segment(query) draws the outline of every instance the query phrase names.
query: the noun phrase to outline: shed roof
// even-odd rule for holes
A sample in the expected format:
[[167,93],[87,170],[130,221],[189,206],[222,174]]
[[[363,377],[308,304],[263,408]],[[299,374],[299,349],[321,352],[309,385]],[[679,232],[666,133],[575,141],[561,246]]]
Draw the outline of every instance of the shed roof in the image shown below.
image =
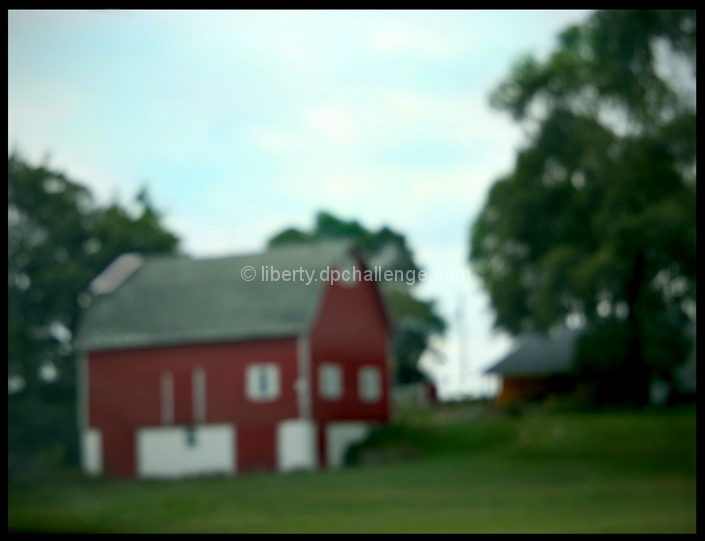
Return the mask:
[[[256,255],[194,260],[185,256],[147,256],[136,265],[134,254],[119,258],[99,275],[92,284],[95,295],[91,304],[83,315],[76,342],[80,349],[109,349],[294,336],[305,333],[316,314],[325,282],[320,280],[320,271],[342,261],[353,250],[349,242],[328,242],[324,243],[277,247]],[[263,268],[315,273],[314,279],[307,285],[308,278],[299,272],[297,280],[263,280]],[[249,282],[242,277],[243,269],[250,266],[257,276]]]
[[573,354],[576,340],[581,331],[562,328],[555,337],[536,333],[529,333],[521,337],[518,347],[510,354],[487,370],[488,373],[495,373],[507,376],[540,377],[570,373],[573,366]]

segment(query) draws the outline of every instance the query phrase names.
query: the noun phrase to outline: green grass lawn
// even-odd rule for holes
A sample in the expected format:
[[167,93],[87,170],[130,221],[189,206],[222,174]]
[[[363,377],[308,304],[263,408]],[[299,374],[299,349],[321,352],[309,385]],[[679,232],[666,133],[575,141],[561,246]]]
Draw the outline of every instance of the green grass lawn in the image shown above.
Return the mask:
[[519,418],[500,416],[470,420],[449,420],[438,414],[426,414],[423,419],[384,428],[355,456],[374,465],[358,465],[337,471],[282,475],[266,474],[175,482],[157,482],[91,479],[71,475],[59,480],[8,485],[8,522],[10,531],[143,532],[696,532],[696,494],[695,407],[671,410],[591,414],[534,412]]

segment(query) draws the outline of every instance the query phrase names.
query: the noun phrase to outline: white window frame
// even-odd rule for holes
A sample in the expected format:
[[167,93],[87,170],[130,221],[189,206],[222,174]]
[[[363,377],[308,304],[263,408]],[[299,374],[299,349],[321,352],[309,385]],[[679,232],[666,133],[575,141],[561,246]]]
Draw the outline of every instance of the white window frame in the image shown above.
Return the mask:
[[358,396],[361,401],[367,403],[378,403],[382,397],[382,376],[380,368],[376,366],[368,366],[361,367],[358,371]]
[[[275,363],[257,363],[247,365],[245,381],[245,394],[248,399],[254,402],[271,402],[276,400],[280,397],[281,391],[281,382],[280,367]],[[265,382],[264,389],[261,383]]]
[[325,362],[319,366],[318,374],[319,392],[319,396],[324,400],[336,401],[341,399],[343,395],[343,373],[342,368],[339,363]]

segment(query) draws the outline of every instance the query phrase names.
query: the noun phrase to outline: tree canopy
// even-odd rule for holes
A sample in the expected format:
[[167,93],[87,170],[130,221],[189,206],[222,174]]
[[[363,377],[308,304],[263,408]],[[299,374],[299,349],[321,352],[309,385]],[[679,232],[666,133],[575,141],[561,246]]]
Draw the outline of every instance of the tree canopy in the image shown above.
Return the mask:
[[651,377],[670,378],[671,369],[685,358],[688,346],[682,338],[684,328],[695,319],[696,266],[696,207],[695,100],[696,16],[694,11],[638,11],[598,11],[584,23],[564,30],[553,53],[543,62],[529,55],[521,59],[491,95],[491,105],[512,115],[526,129],[527,143],[518,153],[513,171],[496,181],[472,230],[471,262],[488,289],[496,316],[495,326],[516,335],[529,330],[546,330],[565,324],[587,328],[578,350],[578,366],[597,380],[599,399],[614,400],[624,397],[638,404],[646,403]]
[[[380,290],[392,320],[393,332],[393,353],[396,364],[396,381],[402,384],[418,382],[424,377],[417,366],[420,358],[427,347],[430,337],[435,334],[442,334],[445,329],[445,322],[437,313],[432,302],[420,301],[413,296],[410,286],[404,282],[380,282]],[[354,242],[369,265],[380,267],[381,271],[402,271],[406,277],[408,272],[413,272],[417,277],[419,270],[403,236],[384,226],[377,232],[368,231],[356,221],[347,221],[341,220],[325,212],[318,213],[314,229],[308,233],[295,229],[288,229],[274,236],[269,243],[270,247],[293,243],[302,243],[336,239],[347,239]]]

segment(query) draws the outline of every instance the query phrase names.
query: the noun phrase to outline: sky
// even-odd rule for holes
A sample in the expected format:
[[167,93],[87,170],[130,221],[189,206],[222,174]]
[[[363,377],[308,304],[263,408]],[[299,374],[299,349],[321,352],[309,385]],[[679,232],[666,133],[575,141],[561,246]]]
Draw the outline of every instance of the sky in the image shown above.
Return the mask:
[[404,235],[420,267],[431,277],[413,286],[419,299],[433,299],[449,326],[446,336],[434,344],[444,359],[443,365],[424,361],[443,398],[494,391],[497,382],[476,375],[502,358],[513,346],[508,336],[493,332],[491,305],[468,265],[470,230],[495,179],[511,170],[523,141],[521,129],[505,114],[490,109],[488,95],[508,74],[515,60],[527,53],[544,59],[555,46],[558,32],[589,17],[589,11],[59,11],[8,11],[8,146],[35,164],[44,161],[90,189],[99,204],[118,201],[128,206],[145,185],[167,228],[182,238],[181,250],[197,258],[262,252],[269,238],[287,228],[312,229],[316,214],[322,210],[375,231],[385,225]]

